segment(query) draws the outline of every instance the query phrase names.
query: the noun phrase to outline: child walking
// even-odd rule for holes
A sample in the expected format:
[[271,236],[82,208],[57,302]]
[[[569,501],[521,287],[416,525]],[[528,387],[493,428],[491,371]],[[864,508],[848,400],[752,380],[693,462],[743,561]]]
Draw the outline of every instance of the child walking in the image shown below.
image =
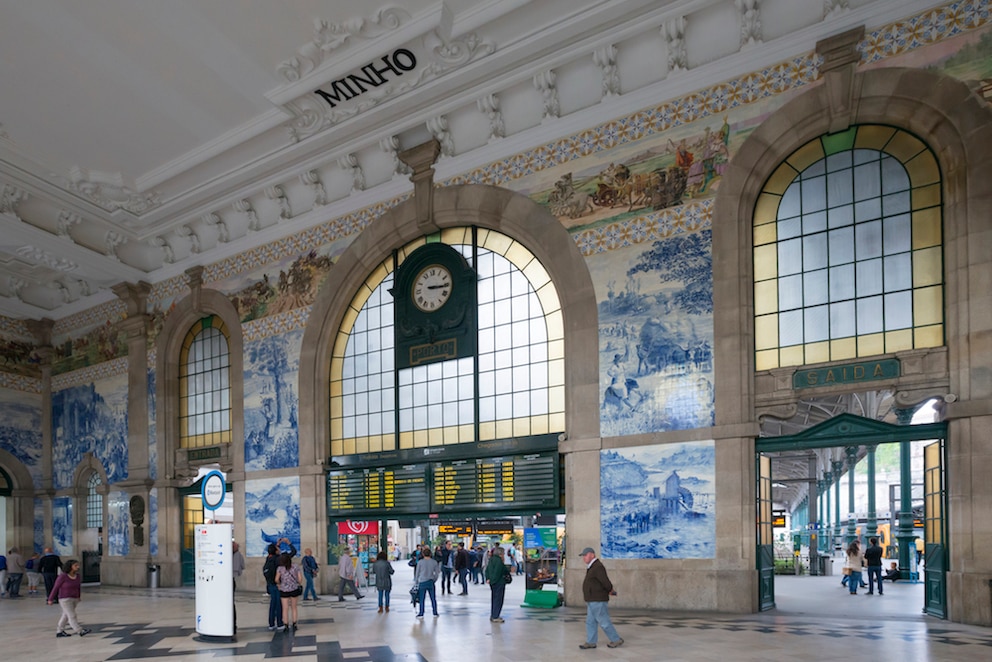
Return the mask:
[[82,636],[89,634],[91,630],[80,626],[76,614],[76,608],[81,599],[81,584],[80,565],[77,560],[69,560],[64,566],[64,573],[58,576],[52,590],[47,599],[47,604],[51,605],[56,599],[63,612],[57,624],[57,637],[70,637],[72,633],[65,631],[64,626],[68,623],[75,632]]

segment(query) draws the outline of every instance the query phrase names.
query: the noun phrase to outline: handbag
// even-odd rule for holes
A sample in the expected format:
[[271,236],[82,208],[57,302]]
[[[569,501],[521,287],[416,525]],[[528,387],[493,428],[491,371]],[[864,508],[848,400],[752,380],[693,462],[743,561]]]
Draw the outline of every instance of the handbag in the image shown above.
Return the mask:
[[513,577],[512,573],[507,573],[505,576],[505,584],[509,585],[510,584],[512,583]]
[[851,568],[845,566],[842,570],[842,574],[848,577],[851,573]]

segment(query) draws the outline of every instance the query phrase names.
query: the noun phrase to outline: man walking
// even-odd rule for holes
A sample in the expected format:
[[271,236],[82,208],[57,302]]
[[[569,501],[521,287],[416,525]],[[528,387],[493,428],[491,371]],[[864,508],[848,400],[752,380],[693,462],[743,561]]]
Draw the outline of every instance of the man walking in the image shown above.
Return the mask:
[[339,561],[339,573],[340,581],[338,591],[338,601],[344,601],[343,593],[346,586],[350,588],[358,601],[364,596],[359,593],[355,580],[356,575],[356,571],[350,555],[350,549],[345,547]]
[[440,559],[435,559],[440,562],[442,574],[442,594],[446,593],[451,594],[451,575],[454,568],[454,561],[455,553],[452,547],[451,540],[446,540],[442,549]]
[[308,595],[312,596],[313,601],[319,600],[315,591],[314,580],[317,575],[319,570],[319,566],[312,554],[312,548],[305,548],[302,560],[303,571],[305,580],[305,588],[303,594],[302,600],[306,601],[310,599]]
[[59,571],[62,566],[60,557],[54,553],[52,547],[45,547],[44,554],[39,561],[37,569],[42,575],[45,586],[45,595],[47,596],[51,594]]
[[586,642],[579,645],[580,649],[593,649],[597,647],[598,629],[602,628],[609,639],[608,648],[615,648],[621,646],[624,642],[617,632],[611,621],[608,610],[609,597],[617,595],[603,565],[592,548],[587,547],[579,554],[588,568],[583,583],[583,597],[587,604],[586,631]]
[[16,598],[21,597],[19,593],[20,587],[25,569],[23,560],[17,547],[12,547],[7,554],[7,583],[6,587],[9,598]]
[[866,562],[868,578],[868,590],[867,595],[873,595],[875,588],[875,583],[876,577],[878,584],[878,594],[883,596],[882,577],[882,563],[883,549],[879,546],[877,537],[871,537],[869,540],[869,546],[864,553],[864,557]]

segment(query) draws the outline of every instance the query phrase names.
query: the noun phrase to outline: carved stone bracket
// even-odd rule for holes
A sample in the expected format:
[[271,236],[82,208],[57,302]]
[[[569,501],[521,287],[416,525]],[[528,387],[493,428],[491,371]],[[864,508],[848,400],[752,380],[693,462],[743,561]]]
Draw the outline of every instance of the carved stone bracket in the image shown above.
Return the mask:
[[433,223],[433,182],[434,170],[433,166],[441,150],[439,142],[435,139],[409,149],[399,153],[399,159],[413,170],[411,178],[414,184],[414,197],[416,206],[418,226],[422,228],[426,234]]
[[824,79],[830,106],[830,132],[842,131],[850,126],[854,112],[854,100],[856,92],[856,68],[861,59],[858,45],[864,37],[865,26],[859,27],[817,42],[816,51],[823,59],[820,72]]

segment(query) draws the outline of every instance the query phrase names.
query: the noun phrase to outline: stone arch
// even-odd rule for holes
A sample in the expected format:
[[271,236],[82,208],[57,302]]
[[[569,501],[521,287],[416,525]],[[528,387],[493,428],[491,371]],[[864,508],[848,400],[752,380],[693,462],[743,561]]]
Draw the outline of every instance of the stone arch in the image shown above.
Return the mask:
[[[410,199],[383,214],[355,239],[334,265],[314,305],[303,337],[300,361],[300,469],[318,477],[316,481],[302,481],[301,488],[304,505],[309,492],[315,497],[323,494],[321,465],[327,457],[329,405],[326,396],[333,341],[354,295],[374,268],[395,249],[417,238],[446,227],[475,225],[500,231],[522,242],[550,273],[561,300],[565,326],[566,435],[570,439],[595,439],[598,448],[599,426],[598,361],[598,338],[598,316],[593,283],[584,259],[571,235],[547,209],[518,193],[488,185],[459,185],[434,190],[433,217],[429,223],[418,222],[416,200]],[[326,503],[318,497],[313,515],[300,519],[304,526],[314,526],[314,531],[302,531],[303,538],[323,540],[326,535]]]
[[[973,283],[989,281],[992,270],[992,182],[992,109],[966,83],[933,71],[899,68],[878,68],[850,74],[850,99],[838,100],[837,72],[826,73],[826,83],[811,87],[767,118],[745,141],[726,169],[714,206],[714,336],[720,352],[715,368],[717,425],[741,425],[742,434],[732,453],[734,460],[752,468],[739,504],[745,521],[754,521],[753,451],[757,432],[756,379],[754,363],[752,229],[755,201],[767,178],[788,155],[811,139],[856,124],[887,124],[909,131],[925,142],[937,158],[942,177],[945,289],[945,359],[921,362],[922,387],[933,392],[943,383],[959,401],[943,409],[950,428],[945,470],[955,478],[948,489],[948,501],[957,511],[950,514],[950,569],[947,576],[949,617],[954,621],[988,625],[991,617],[975,587],[991,569],[992,557],[968,541],[989,529],[971,503],[985,503],[992,495],[992,486],[975,479],[969,467],[992,446],[984,419],[992,414],[992,377],[987,370],[992,323],[992,292]],[[765,390],[791,394],[791,371],[787,369],[763,377]],[[746,550],[753,540],[753,526],[742,531]],[[967,535],[958,537],[954,529],[955,520]]]
[[[10,516],[7,521],[7,533],[8,539],[13,545],[23,549],[31,549],[33,544],[34,518],[34,506],[35,486],[31,475],[27,468],[17,457],[5,450],[0,449],[0,465],[11,481],[11,496],[5,498],[11,500]],[[0,552],[5,553],[6,546]]]
[[12,483],[11,487],[14,496],[34,496],[34,482],[32,477],[26,466],[14,455],[5,450],[0,449],[0,466],[6,473],[9,477]]

